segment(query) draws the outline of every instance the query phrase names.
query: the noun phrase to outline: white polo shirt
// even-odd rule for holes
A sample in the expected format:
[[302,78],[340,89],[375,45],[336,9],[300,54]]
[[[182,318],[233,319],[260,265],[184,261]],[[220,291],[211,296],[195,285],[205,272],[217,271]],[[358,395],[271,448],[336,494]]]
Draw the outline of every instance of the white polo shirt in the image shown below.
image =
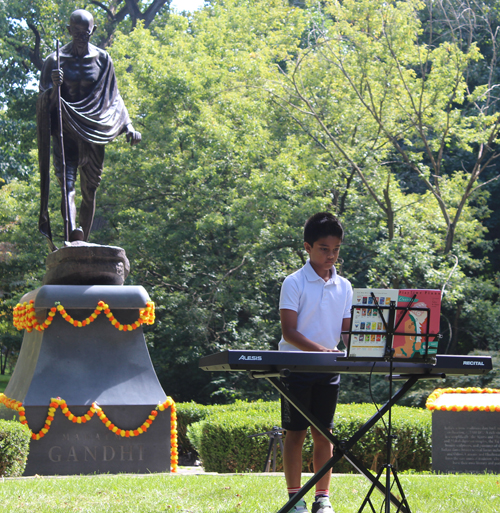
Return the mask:
[[[313,269],[308,258],[304,267],[287,277],[282,286],[280,297],[280,309],[288,309],[298,312],[297,330],[312,341],[330,349],[335,349],[340,340],[343,318],[351,318],[352,294],[352,286],[348,280],[337,275],[335,267],[332,268],[332,277],[326,282]],[[279,344],[279,350],[286,351],[300,351],[297,347],[290,344],[282,338]]]

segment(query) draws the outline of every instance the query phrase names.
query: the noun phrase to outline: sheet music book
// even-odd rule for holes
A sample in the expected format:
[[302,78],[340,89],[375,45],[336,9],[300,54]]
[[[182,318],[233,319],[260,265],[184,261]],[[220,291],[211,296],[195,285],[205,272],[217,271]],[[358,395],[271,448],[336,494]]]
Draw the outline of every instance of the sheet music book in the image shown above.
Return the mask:
[[[425,355],[437,354],[438,341],[436,337],[429,337],[429,343],[427,348],[425,333],[435,334],[439,332],[441,298],[440,290],[398,289],[382,289],[364,288],[353,290],[353,304],[352,325],[348,353],[348,357],[381,358],[386,354],[386,346],[387,342],[385,325],[372,297],[372,292],[376,301],[381,307],[388,307],[393,300],[397,307],[405,308],[416,294],[416,296],[410,308],[429,308],[430,311],[424,310],[410,310],[405,314],[403,310],[396,310],[395,327],[403,314],[404,316],[395,333],[405,333],[405,335],[394,335],[393,340],[394,358],[418,358]],[[382,308],[383,318],[388,322],[389,312],[388,308]],[[428,325],[429,319],[430,312],[430,325]]]
[[[411,335],[395,335],[393,340],[394,358],[417,358],[425,354],[430,355],[437,354],[438,345],[438,341],[437,337],[429,337],[429,347],[426,349],[426,337],[418,334],[426,335],[426,333],[435,334],[439,333],[440,323],[441,295],[441,290],[423,290],[401,289],[399,292],[398,302],[397,306],[403,307],[408,305],[412,297],[416,294],[416,298],[412,304],[412,308],[429,308],[430,312],[423,310],[411,310],[404,314],[401,310],[396,313],[396,322],[405,314],[395,333],[411,333]],[[429,314],[430,316],[430,326],[429,323]]]

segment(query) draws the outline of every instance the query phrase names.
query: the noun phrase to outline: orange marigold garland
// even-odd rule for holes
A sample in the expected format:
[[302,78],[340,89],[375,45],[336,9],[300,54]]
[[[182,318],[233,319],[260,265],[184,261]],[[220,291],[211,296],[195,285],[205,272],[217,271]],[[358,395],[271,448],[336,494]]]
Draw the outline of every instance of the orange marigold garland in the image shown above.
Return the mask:
[[[178,465],[177,417],[175,403],[171,397],[167,397],[166,401],[158,405],[150,414],[143,424],[135,430],[124,430],[116,426],[109,420],[100,406],[95,401],[85,415],[78,416],[74,415],[69,409],[65,400],[58,397],[51,400],[44,426],[37,434],[32,432],[31,438],[35,440],[39,440],[47,434],[50,429],[57,408],[61,408],[62,413],[73,423],[85,423],[90,420],[96,414],[106,427],[118,436],[125,437],[133,437],[145,433],[156,418],[159,411],[164,411],[170,407],[171,409],[171,466],[172,472],[176,472]],[[22,402],[10,399],[0,392],[0,402],[19,413],[19,419],[22,424],[28,425],[24,407]]]
[[131,331],[137,329],[143,324],[153,324],[155,319],[155,309],[154,302],[150,301],[146,302],[146,307],[139,310],[139,319],[133,323],[124,325],[118,322],[107,304],[102,301],[100,301],[91,315],[82,321],[78,321],[72,318],[61,304],[57,303],[50,310],[46,319],[41,324],[37,321],[33,299],[28,302],[21,303],[17,304],[14,310],[14,326],[19,330],[25,329],[30,333],[34,328],[38,331],[43,331],[50,326],[57,312],[69,323],[76,327],[84,327],[92,323],[103,311],[113,326],[121,331]]
[[434,411],[486,411],[493,412],[495,411],[500,412],[500,406],[496,405],[457,405],[445,406],[447,405],[436,406],[436,400],[444,394],[465,394],[469,393],[484,394],[500,394],[500,390],[498,389],[485,388],[485,389],[474,387],[468,387],[466,388],[455,388],[437,389],[427,398],[426,405],[427,409]]

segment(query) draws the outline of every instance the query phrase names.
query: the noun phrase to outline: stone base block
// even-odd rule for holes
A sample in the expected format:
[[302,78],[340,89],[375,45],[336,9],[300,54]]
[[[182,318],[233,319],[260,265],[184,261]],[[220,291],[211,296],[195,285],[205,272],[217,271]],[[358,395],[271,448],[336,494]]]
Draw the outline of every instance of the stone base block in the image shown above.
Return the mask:
[[434,472],[453,473],[500,473],[500,412],[473,411],[469,412],[433,411],[432,416],[432,468]]

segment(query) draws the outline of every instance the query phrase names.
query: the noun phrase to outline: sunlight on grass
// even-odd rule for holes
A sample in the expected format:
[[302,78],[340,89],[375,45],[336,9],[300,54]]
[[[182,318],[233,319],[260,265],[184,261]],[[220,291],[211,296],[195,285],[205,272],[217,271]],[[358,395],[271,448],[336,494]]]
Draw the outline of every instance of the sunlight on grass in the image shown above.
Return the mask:
[[[18,479],[6,480],[0,484],[0,502],[3,512],[23,512],[52,513],[60,512],[165,513],[181,512],[186,513],[271,513],[280,509],[286,501],[284,478],[280,476],[234,475],[176,475],[160,474],[147,476],[126,475],[82,477]],[[412,513],[495,513],[500,511],[500,477],[493,475],[448,475],[444,476],[426,475],[401,475],[400,480],[410,506]],[[351,513],[358,510],[369,488],[369,484],[363,477],[354,475],[333,476],[331,487],[335,513]],[[382,496],[376,492],[371,498],[378,512],[382,507]],[[312,501],[312,493],[305,496],[309,505]]]

